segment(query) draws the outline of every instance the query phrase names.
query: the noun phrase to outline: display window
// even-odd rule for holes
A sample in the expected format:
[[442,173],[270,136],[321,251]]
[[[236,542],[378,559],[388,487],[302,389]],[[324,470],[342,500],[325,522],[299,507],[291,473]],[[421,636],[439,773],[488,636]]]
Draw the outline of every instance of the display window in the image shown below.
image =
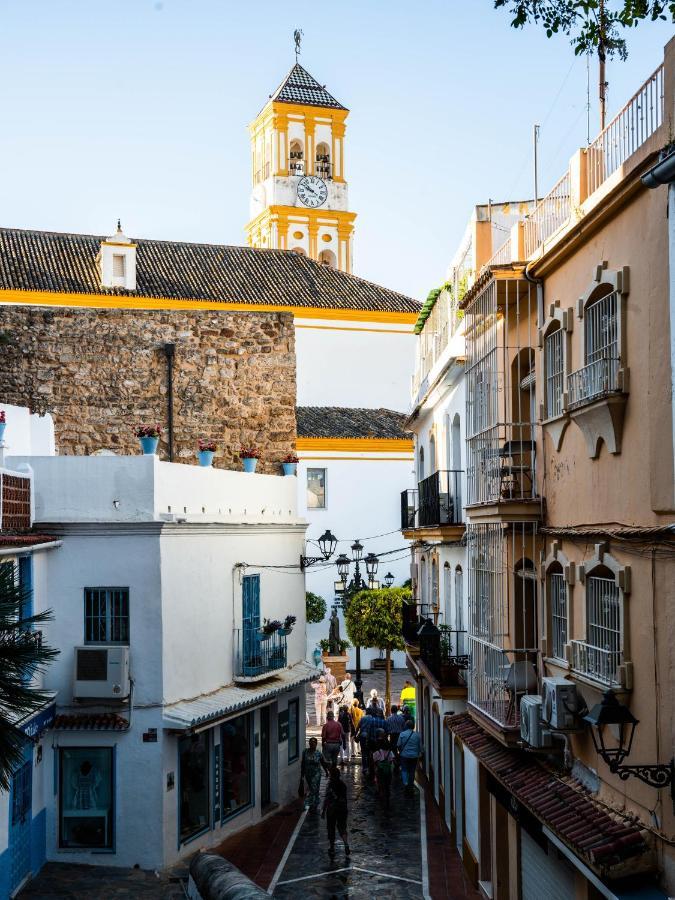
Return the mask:
[[209,748],[208,731],[180,738],[178,743],[179,757],[179,776],[180,798],[179,822],[181,843],[205,830],[210,825],[209,804]]
[[61,848],[104,849],[113,849],[114,805],[113,778],[113,748],[92,748],[61,748],[59,758],[59,778],[60,817],[59,840]]
[[251,714],[245,714],[229,720],[221,727],[222,794],[222,819],[224,820],[252,804],[252,794],[253,750],[251,738]]

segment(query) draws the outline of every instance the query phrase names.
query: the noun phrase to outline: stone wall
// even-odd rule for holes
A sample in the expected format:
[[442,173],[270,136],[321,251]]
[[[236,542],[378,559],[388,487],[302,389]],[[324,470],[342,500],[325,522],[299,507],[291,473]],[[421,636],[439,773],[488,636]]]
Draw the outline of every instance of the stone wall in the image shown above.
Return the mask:
[[[263,454],[257,470],[278,474],[280,460],[292,449],[296,435],[295,405],[296,371],[293,316],[289,313],[210,311],[109,310],[0,305],[0,331],[11,340],[0,344],[0,402],[28,407],[39,414],[50,413],[54,419],[58,454],[89,454],[106,449],[125,454],[140,452],[134,429],[139,423],[160,423],[164,429],[158,454],[168,459],[168,381],[165,343],[176,343],[173,385],[174,409],[174,460],[195,464],[198,438],[211,438],[219,444],[214,465],[226,468],[241,468],[238,453],[241,444],[255,444]],[[6,440],[11,446],[11,427],[8,423]]]

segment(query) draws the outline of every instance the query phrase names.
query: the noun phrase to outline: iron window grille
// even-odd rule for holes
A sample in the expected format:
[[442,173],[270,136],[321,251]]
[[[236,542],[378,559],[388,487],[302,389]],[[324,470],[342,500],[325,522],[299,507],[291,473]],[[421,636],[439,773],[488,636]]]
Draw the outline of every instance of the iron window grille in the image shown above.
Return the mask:
[[129,644],[129,588],[85,588],[85,643],[114,643]]

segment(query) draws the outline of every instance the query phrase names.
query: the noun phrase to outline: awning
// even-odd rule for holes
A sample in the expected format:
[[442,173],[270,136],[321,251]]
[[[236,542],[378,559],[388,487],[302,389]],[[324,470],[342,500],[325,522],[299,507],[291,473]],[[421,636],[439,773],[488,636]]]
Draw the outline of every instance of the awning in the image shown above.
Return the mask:
[[622,877],[630,872],[654,871],[655,860],[646,831],[629,819],[594,801],[582,787],[570,779],[560,775],[522,751],[507,748],[489,735],[466,713],[446,718],[447,727],[477,756],[481,763],[512,797],[527,810],[592,870],[606,878]]
[[304,661],[280,671],[264,683],[258,682],[250,686],[232,684],[221,688],[209,694],[205,694],[165,706],[163,714],[163,725],[164,729],[183,730],[201,730],[213,726],[220,720],[234,712],[254,706],[266,701],[287,690],[309,681],[321,674],[315,667]]
[[36,742],[44,732],[53,725],[55,719],[56,701],[56,692],[46,692],[48,696],[44,704],[38,709],[20,718],[10,715],[7,717],[17,729],[24,733],[27,737]]

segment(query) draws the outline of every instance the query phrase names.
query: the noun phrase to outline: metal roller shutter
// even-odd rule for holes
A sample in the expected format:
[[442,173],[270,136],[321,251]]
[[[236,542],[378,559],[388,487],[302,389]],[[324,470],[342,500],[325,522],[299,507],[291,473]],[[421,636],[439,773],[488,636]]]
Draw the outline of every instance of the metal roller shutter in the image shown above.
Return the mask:
[[548,843],[548,853],[521,828],[521,874],[522,900],[569,900],[575,896],[575,876],[574,869],[565,859],[560,857],[556,848]]

